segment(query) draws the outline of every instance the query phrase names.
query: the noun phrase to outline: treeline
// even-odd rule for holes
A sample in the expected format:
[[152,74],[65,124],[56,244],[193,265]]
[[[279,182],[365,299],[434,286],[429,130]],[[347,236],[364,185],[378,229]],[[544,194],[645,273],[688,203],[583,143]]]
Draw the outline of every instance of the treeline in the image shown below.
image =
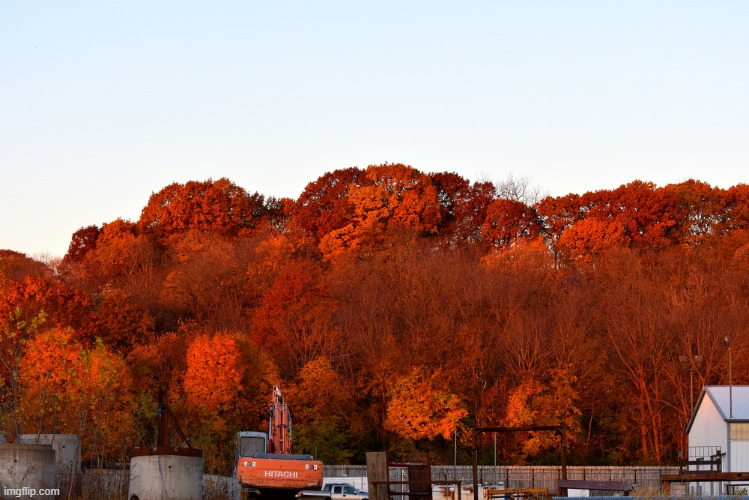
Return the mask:
[[[362,463],[366,451],[387,449],[395,456],[415,450],[430,451],[435,462],[452,462],[456,434],[460,460],[467,464],[472,426],[568,425],[571,462],[593,464],[673,463],[686,444],[685,429],[693,402],[704,384],[728,383],[728,349],[732,352],[734,384],[749,380],[745,351],[749,329],[749,186],[741,185],[723,190],[695,181],[659,187],[639,180],[612,190],[537,199],[524,181],[472,183],[453,173],[426,174],[399,163],[334,171],[309,184],[297,200],[278,199],[249,192],[226,179],[173,184],[152,195],[138,221],[118,220],[77,230],[62,261],[41,263],[11,250],[0,251],[0,319],[1,421],[6,437],[35,432],[75,433],[82,437],[84,461],[122,461],[133,446],[154,444],[157,395],[162,388],[193,445],[204,449],[210,472],[230,472],[235,431],[263,429],[272,384],[280,384],[295,413],[294,450],[315,452],[327,463]],[[498,437],[498,459],[504,463],[545,463],[559,459],[555,436],[531,433]],[[495,447],[487,439],[481,458],[488,463]]]

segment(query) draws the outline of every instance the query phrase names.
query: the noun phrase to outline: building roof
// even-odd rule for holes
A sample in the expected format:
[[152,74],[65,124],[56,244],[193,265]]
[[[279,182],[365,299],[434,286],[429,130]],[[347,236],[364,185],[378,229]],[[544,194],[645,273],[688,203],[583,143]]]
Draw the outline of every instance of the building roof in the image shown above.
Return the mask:
[[749,421],[749,385],[733,385],[731,386],[704,386],[691,417],[685,433],[689,433],[696,415],[705,397],[709,397],[718,410],[724,421]]

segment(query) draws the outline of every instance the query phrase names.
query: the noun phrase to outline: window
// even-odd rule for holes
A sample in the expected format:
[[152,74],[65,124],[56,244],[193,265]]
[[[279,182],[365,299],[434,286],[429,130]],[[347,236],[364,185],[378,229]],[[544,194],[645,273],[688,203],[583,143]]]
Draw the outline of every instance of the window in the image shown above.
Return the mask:
[[265,437],[250,436],[252,437],[240,437],[240,456],[245,457],[253,457],[256,452],[262,453],[266,452],[265,445]]
[[734,422],[729,424],[730,426],[730,439],[733,441],[741,440],[745,440],[749,441],[749,422]]

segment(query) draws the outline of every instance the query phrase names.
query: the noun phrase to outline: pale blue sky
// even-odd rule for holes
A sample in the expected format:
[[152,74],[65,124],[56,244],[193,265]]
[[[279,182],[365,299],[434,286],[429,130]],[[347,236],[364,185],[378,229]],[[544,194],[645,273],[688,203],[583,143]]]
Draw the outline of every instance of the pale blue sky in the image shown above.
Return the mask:
[[183,1],[66,1],[0,0],[0,164],[3,187],[0,199],[0,249],[62,257],[76,229],[121,218],[137,220],[150,194],[173,182],[227,177],[250,192],[296,198],[308,183],[334,169],[388,162],[404,162],[426,172],[454,171],[473,181],[524,177],[550,195],[614,188],[637,179],[664,185],[695,178],[723,188],[749,180],[749,1],[621,0],[325,2]]

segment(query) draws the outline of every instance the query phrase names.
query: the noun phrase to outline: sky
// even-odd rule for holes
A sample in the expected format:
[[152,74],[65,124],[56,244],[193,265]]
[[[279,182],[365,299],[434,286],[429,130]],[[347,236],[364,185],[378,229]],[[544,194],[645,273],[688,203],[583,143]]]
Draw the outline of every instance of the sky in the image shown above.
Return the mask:
[[544,193],[554,196],[615,188],[638,179],[664,185],[695,179],[723,188],[749,182],[749,0],[636,0],[346,1],[68,1],[0,0],[0,248],[46,258],[63,257],[76,229],[122,219],[137,221],[151,194],[172,183],[226,177],[249,192],[297,199],[308,183],[335,169],[402,162],[425,172],[456,172],[471,181],[523,178]]

